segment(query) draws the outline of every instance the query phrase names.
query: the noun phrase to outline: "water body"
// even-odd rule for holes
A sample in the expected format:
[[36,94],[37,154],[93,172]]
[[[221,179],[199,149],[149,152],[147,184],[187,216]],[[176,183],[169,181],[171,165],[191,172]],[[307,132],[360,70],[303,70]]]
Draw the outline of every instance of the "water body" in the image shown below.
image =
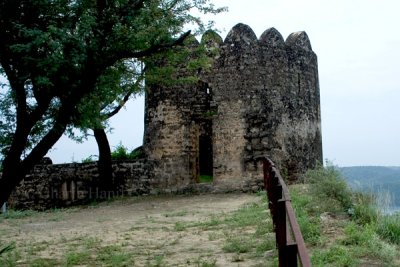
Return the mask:
[[382,210],[386,213],[390,213],[400,212],[400,167],[367,166],[356,166],[354,167],[345,167],[339,168],[339,170],[343,176],[348,182],[353,189],[375,193],[378,197],[378,205],[381,205]]

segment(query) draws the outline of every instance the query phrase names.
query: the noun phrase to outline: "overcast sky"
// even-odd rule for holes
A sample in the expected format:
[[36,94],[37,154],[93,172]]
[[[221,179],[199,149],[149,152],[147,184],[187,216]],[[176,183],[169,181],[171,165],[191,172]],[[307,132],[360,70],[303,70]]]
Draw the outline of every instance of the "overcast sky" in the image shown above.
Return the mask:
[[[339,0],[333,1],[299,0],[213,0],[217,6],[229,6],[229,12],[213,17],[223,39],[232,27],[239,22],[249,25],[259,37],[265,29],[274,27],[286,38],[291,32],[306,31],[311,41],[312,47],[318,57],[321,98],[323,149],[325,158],[340,166],[373,165],[400,166],[400,127],[398,116],[400,112],[400,38],[399,30],[400,22],[400,0],[383,0],[379,1],[365,0]],[[120,142],[131,149],[141,145],[143,133],[143,119],[144,101],[142,96],[127,104],[127,109],[123,110],[112,119],[111,123],[114,130],[109,136],[112,148]],[[78,161],[90,155],[97,155],[96,142],[91,138],[83,144],[77,144],[63,137],[49,155],[55,163]]]

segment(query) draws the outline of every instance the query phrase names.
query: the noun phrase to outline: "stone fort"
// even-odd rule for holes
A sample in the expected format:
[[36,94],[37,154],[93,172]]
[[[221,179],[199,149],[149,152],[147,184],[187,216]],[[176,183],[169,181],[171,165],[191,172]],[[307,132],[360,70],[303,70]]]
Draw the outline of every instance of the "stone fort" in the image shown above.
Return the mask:
[[[203,35],[202,41],[209,50],[217,50],[211,69],[200,74],[200,79],[196,84],[172,85],[152,85],[147,88],[145,109],[144,158],[135,161],[113,162],[114,180],[118,181],[120,195],[128,195],[178,192],[229,191],[257,191],[262,184],[261,157],[266,156],[272,159],[284,175],[293,179],[322,160],[322,149],[320,103],[317,57],[305,32],[291,33],[285,41],[280,33],[273,27],[267,30],[258,38],[248,25],[238,24],[233,27],[224,40],[216,33],[208,32]],[[98,175],[96,163],[37,165],[14,193],[11,200],[16,207],[31,207],[38,208],[68,205],[92,198],[95,186],[93,182]],[[212,183],[199,183],[201,176],[212,177]]]

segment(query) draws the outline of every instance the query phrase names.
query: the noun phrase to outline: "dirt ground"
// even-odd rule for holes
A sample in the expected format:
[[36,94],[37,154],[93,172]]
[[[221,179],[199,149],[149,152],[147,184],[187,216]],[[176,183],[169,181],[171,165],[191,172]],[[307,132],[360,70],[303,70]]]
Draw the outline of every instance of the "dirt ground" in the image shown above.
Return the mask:
[[[15,241],[17,252],[15,256],[16,266],[96,266],[91,259],[100,253],[111,256],[100,263],[104,266],[264,266],[268,266],[274,250],[266,251],[257,256],[245,250],[233,251],[226,248],[228,240],[232,240],[242,234],[255,234],[256,228],[249,226],[238,228],[233,228],[221,223],[223,218],[227,218],[232,213],[248,205],[261,202],[261,198],[254,194],[209,194],[190,196],[154,196],[127,198],[89,206],[38,213],[22,218],[15,218],[3,219],[0,223],[0,235],[1,245]],[[132,261],[123,260],[123,255],[131,257]],[[116,255],[120,255],[119,262]],[[110,251],[105,252],[104,247]],[[75,261],[73,256],[78,257]]]

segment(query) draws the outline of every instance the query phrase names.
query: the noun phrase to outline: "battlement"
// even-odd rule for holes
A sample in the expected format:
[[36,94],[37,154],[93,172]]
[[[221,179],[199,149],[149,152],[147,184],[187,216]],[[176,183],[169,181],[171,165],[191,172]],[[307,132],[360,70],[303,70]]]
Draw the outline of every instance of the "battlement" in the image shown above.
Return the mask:
[[[258,39],[249,26],[237,23],[223,40],[216,32],[207,31],[199,42],[206,45],[214,59],[210,71],[200,71],[200,81],[195,84],[178,84],[168,85],[148,83],[146,93],[144,148],[145,158],[134,162],[113,162],[114,180],[120,185],[117,191],[98,192],[96,182],[98,175],[97,164],[39,165],[27,177],[13,195],[11,203],[18,207],[39,209],[81,203],[94,198],[121,195],[152,194],[163,192],[236,191],[259,191],[263,183],[260,158],[267,157],[272,159],[285,176],[294,179],[317,163],[322,161],[321,123],[317,57],[305,32],[293,32],[285,41],[280,33],[274,28],[267,29]],[[200,43],[192,36],[185,43],[194,49]],[[199,183],[202,176],[212,177],[212,183],[204,184]],[[185,75],[186,69],[183,65],[178,74]]]
[[206,32],[201,39],[202,44],[207,41],[213,40],[216,44],[221,45],[231,45],[248,46],[248,47],[260,45],[266,45],[272,47],[281,47],[285,46],[289,47],[302,49],[308,51],[312,51],[311,43],[306,32],[302,31],[291,33],[285,41],[280,33],[274,28],[269,28],[263,32],[259,39],[257,37],[253,30],[249,26],[245,24],[239,23],[232,28],[224,40],[217,33],[210,31]]
[[147,156],[153,163],[151,173],[162,179],[166,186],[183,186],[195,183],[202,174],[213,176],[215,186],[236,187],[245,184],[258,184],[260,177],[258,158],[264,155],[268,156],[293,178],[307,169],[314,166],[317,161],[322,161],[322,151],[317,56],[312,50],[310,40],[305,32],[293,32],[285,41],[280,33],[274,28],[268,29],[258,38],[250,27],[244,24],[237,24],[230,31],[224,40],[216,33],[211,31],[205,33],[200,42],[210,49],[219,49],[210,70],[201,74],[200,81],[197,85],[150,86],[146,98],[146,112],[144,146]]

